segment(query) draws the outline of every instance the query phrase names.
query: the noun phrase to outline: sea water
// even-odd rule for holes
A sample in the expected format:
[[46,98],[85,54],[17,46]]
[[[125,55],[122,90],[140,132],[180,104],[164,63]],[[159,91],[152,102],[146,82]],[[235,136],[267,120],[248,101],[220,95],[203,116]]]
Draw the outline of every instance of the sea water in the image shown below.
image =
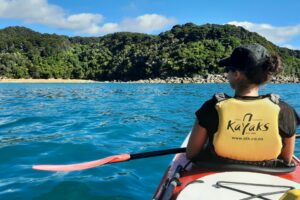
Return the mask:
[[[135,153],[179,147],[191,128],[195,118],[194,112],[209,98],[216,92],[225,92],[232,95],[232,91],[227,84],[121,84],[117,83],[77,84],[7,84],[1,83],[0,88],[0,199],[65,199],[80,200],[84,199],[133,200],[150,199],[155,191],[157,186],[173,155],[150,158],[112,164],[86,170],[62,173],[35,171],[30,168],[34,164],[68,164],[89,161],[123,153]],[[300,84],[271,84],[263,87],[260,93],[277,93],[300,114]],[[297,141],[296,155],[300,156],[300,145]]]

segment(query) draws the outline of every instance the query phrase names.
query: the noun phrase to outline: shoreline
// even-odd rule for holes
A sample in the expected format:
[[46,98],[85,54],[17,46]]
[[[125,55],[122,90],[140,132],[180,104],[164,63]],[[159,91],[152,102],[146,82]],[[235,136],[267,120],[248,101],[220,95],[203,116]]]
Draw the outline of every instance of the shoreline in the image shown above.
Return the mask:
[[1,78],[0,81],[0,83],[97,83],[98,81],[89,80],[77,79],[22,79],[15,79],[5,78]]
[[[211,83],[228,83],[226,76],[227,75],[221,74],[223,75],[217,74],[208,74],[210,75],[203,76],[197,75],[199,76],[189,77],[169,77],[164,79],[158,78],[151,79],[151,78],[147,79],[132,81],[121,81],[117,80],[109,81],[97,81],[93,80],[75,79],[30,79],[16,79],[4,78],[0,78],[0,83],[156,83],[173,84],[171,83],[180,84],[187,84],[196,83],[200,84]],[[269,83],[300,83],[300,78],[295,77],[281,76],[283,75],[280,76],[272,77]]]

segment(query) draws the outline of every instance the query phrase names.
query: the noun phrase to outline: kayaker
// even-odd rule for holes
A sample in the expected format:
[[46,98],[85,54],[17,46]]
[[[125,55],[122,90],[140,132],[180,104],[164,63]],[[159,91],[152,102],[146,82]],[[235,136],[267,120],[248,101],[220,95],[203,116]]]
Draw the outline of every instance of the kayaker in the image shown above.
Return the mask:
[[259,44],[252,44],[248,45],[243,45],[235,48],[230,57],[221,60],[219,64],[224,67],[227,73],[227,78],[232,88],[235,92],[234,98],[222,93],[216,94],[202,105],[200,109],[196,111],[196,118],[187,147],[187,158],[196,161],[201,159],[201,152],[205,149],[207,154],[214,155],[225,160],[230,160],[257,164],[262,163],[264,167],[268,161],[275,161],[279,159],[283,160],[286,164],[290,164],[294,152],[296,127],[300,124],[299,116],[291,106],[281,100],[279,96],[274,94],[260,95],[259,90],[261,86],[268,82],[272,75],[276,75],[281,70],[281,61],[279,57],[275,55],[271,55],[266,48]]

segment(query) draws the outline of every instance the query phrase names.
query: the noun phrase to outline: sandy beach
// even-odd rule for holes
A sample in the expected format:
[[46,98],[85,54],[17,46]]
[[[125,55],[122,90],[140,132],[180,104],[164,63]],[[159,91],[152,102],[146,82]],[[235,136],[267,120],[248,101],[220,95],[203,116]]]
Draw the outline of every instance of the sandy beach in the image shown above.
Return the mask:
[[90,80],[74,79],[11,79],[3,78],[5,79],[0,79],[0,83],[97,83],[97,81]]
[[[0,78],[0,83],[180,83],[178,84],[187,83],[222,83],[226,83],[228,82],[225,74],[210,74],[205,76],[185,77],[169,77],[164,79],[158,78],[150,79],[152,78],[133,81],[121,81],[117,80],[109,81],[96,81],[92,80],[76,79],[18,79]],[[272,77],[270,81],[268,82],[273,83],[300,83],[300,78],[296,77],[292,77],[280,75],[281,76]]]

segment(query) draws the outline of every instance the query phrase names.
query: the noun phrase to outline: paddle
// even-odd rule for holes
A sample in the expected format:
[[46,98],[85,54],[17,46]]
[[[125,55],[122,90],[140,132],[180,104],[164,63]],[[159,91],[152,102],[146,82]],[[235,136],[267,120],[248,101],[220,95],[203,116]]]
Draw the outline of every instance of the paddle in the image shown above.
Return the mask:
[[[102,159],[86,162],[76,164],[60,165],[34,165],[33,164],[32,169],[39,170],[48,171],[65,172],[81,170],[87,169],[100,166],[107,164],[121,162],[138,159],[152,157],[165,155],[172,154],[181,153],[186,151],[186,148],[172,148],[174,149],[161,150],[148,152],[133,154],[123,154],[110,156]],[[300,138],[300,134],[296,134],[296,138]]]
[[47,171],[66,172],[80,170],[101,166],[107,164],[132,160],[137,159],[152,157],[166,155],[170,154],[181,153],[186,151],[186,148],[175,148],[173,149],[162,150],[133,154],[123,154],[111,156],[101,159],[88,162],[78,163],[79,164],[58,165],[33,165],[31,169]]

